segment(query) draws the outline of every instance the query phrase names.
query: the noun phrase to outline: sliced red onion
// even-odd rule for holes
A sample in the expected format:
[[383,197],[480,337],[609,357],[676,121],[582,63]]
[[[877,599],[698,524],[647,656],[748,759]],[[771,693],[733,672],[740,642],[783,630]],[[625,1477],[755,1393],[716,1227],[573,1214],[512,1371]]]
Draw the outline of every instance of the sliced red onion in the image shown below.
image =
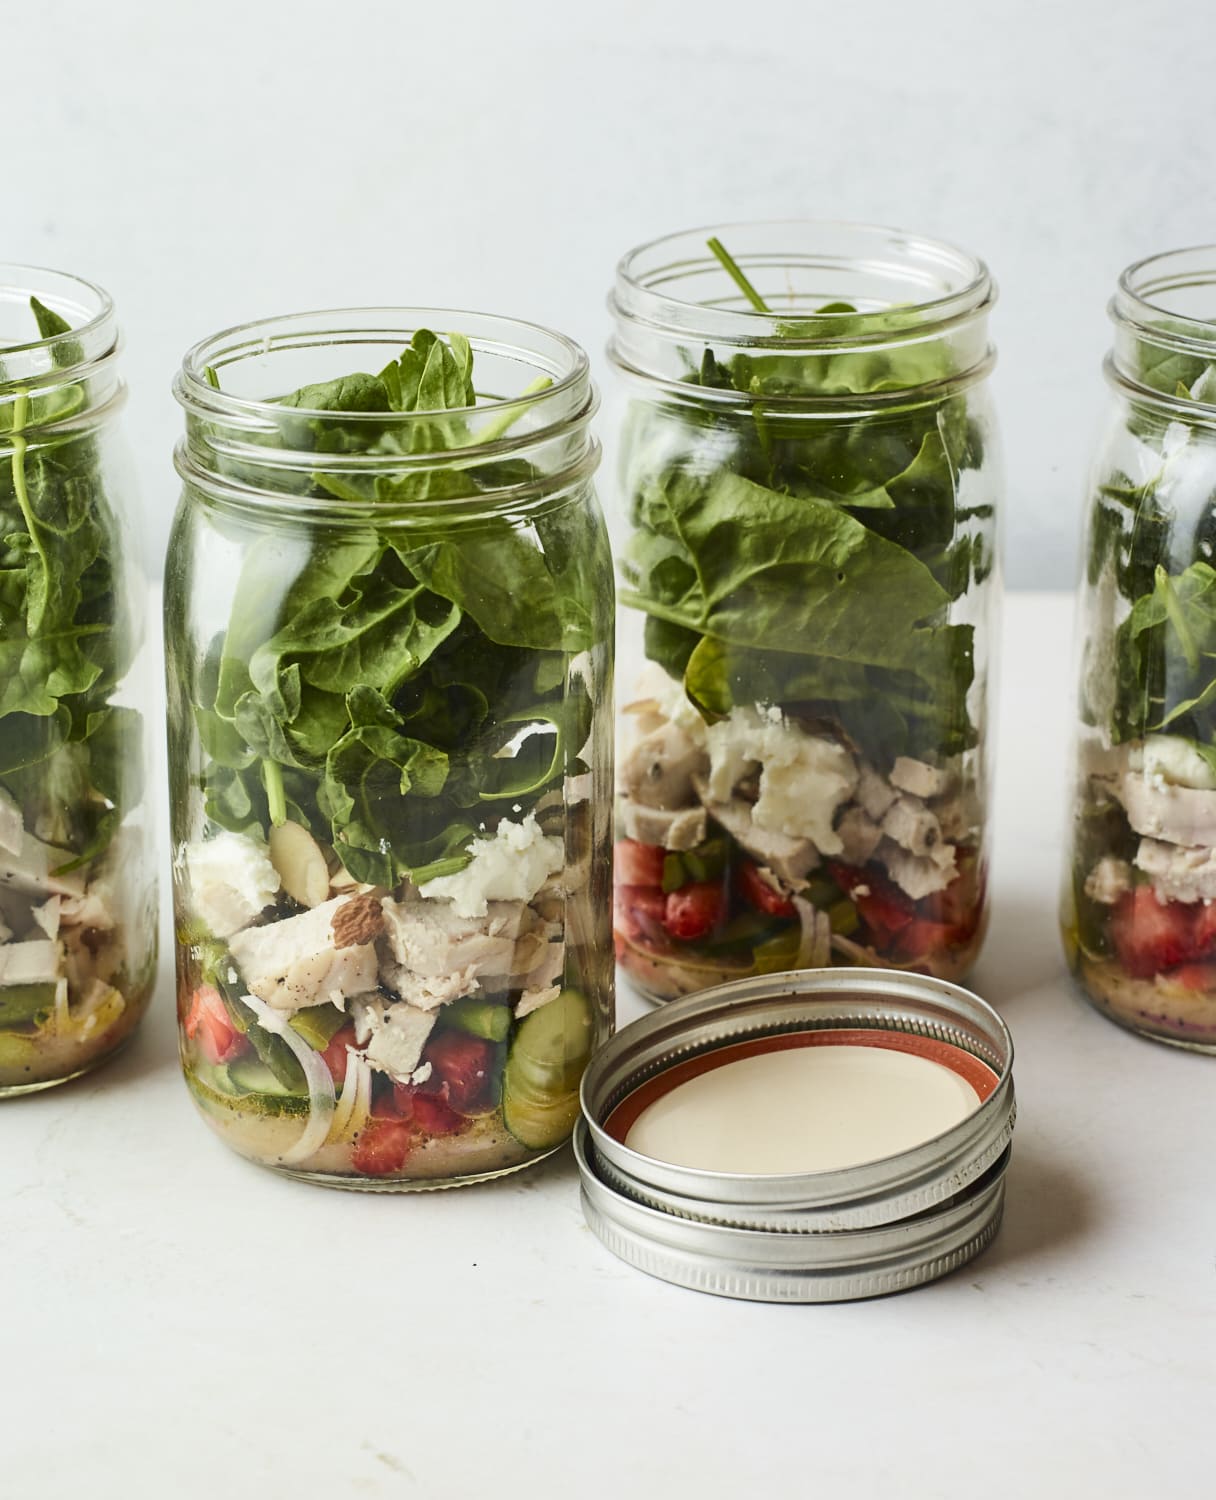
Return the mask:
[[299,1139],[280,1159],[284,1165],[299,1164],[314,1155],[327,1140],[335,1111],[335,1091],[331,1073],[322,1058],[288,1023],[288,1018],[255,996],[244,994],[242,1000],[255,1014],[261,1027],[284,1040],[301,1066],[309,1089],[310,1104],[308,1121]]

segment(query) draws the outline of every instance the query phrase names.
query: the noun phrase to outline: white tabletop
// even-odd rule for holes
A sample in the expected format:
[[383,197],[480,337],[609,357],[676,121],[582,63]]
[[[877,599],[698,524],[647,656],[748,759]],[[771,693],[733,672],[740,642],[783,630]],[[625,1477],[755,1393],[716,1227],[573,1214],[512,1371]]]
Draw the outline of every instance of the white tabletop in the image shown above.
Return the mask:
[[[1024,593],[1009,600],[1004,633],[992,933],[973,984],[1002,1010],[1015,1033],[1020,1111],[1004,1230],[984,1256],[947,1280],[899,1297],[832,1307],[744,1305],[666,1286],[618,1263],[584,1228],[569,1154],[494,1185],[437,1194],[371,1195],[332,1192],[280,1179],[231,1155],[198,1119],[178,1076],[168,971],[143,1035],[111,1067],[72,1085],[1,1105],[0,1204],[0,1495],[118,1497],[497,1496],[757,1496],[785,1487],[825,1497],[1089,1497],[1211,1496],[1210,1435],[1216,1377],[1216,1062],[1134,1039],[1098,1017],[1069,992],[1054,924],[1070,717],[1070,599]],[[622,1021],[642,1009],[622,996]]]

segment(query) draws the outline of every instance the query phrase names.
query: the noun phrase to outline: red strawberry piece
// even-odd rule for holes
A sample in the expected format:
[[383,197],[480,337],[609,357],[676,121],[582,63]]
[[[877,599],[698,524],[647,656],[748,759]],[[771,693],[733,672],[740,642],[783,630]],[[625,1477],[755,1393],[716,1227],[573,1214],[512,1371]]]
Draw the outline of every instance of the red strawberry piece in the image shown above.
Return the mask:
[[1149,885],[1138,887],[1122,896],[1115,906],[1111,920],[1111,935],[1121,965],[1132,977],[1147,978],[1197,957],[1194,907],[1179,903],[1161,903]]
[[1171,971],[1168,977],[1169,981],[1178,984],[1188,990],[1198,993],[1216,994],[1216,964],[1195,962],[1182,965]]
[[407,1122],[396,1119],[373,1119],[360,1133],[352,1151],[352,1165],[357,1172],[371,1176],[388,1176],[402,1171],[412,1143],[411,1128]]
[[494,1042],[454,1029],[433,1034],[423,1054],[423,1061],[431,1064],[430,1092],[444,1095],[452,1108],[462,1114],[473,1113],[487,1105],[492,1097],[498,1050]]
[[796,909],[792,901],[751,861],[743,861],[737,866],[736,877],[738,891],[750,905],[767,914],[776,917],[793,918],[796,914]]
[[665,941],[664,923],[667,899],[658,887],[648,886],[617,885],[614,894],[614,908],[617,931],[630,940],[642,937],[661,943]]
[[336,1085],[340,1085],[344,1082],[347,1066],[348,1048],[355,1046],[355,1034],[353,1025],[348,1024],[343,1026],[336,1032],[320,1055],[330,1072]]
[[245,1038],[233,1022],[217,989],[210,985],[200,985],[193,993],[183,1024],[186,1037],[195,1042],[206,1061],[214,1066],[234,1060],[247,1046]]
[[666,852],[662,847],[649,845],[623,838],[616,843],[614,851],[614,884],[629,886],[661,886]]
[[721,882],[691,882],[666,897],[664,921],[664,929],[672,937],[687,941],[699,940],[711,934],[722,919],[725,911],[725,896]]
[[827,866],[831,877],[852,899],[876,943],[881,946],[889,943],[892,937],[910,924],[916,916],[915,904],[875,864],[859,868],[833,861]]
[[394,1091],[396,1107],[401,1117],[411,1122],[418,1131],[432,1137],[449,1136],[460,1132],[468,1123],[467,1119],[456,1111],[439,1092],[428,1092],[426,1087],[398,1084]]
[[1209,904],[1201,902],[1194,907],[1194,937],[1196,954],[1209,955],[1216,951],[1216,902]]

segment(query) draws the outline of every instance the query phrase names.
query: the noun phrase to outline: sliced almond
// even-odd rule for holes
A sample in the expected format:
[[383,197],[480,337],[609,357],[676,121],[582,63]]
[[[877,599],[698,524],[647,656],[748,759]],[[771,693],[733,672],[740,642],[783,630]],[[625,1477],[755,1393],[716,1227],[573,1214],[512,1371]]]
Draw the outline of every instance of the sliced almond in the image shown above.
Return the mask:
[[292,899],[311,909],[329,900],[329,873],[325,858],[319,845],[301,825],[289,821],[271,829],[269,836],[269,857],[281,880],[283,888]]

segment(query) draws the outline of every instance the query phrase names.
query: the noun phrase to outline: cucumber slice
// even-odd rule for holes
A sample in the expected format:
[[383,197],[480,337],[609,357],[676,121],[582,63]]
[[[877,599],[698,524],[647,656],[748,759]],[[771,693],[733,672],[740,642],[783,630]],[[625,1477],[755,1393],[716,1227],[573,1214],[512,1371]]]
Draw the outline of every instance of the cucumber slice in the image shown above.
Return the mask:
[[349,1019],[345,1013],[332,1004],[326,1003],[301,1010],[291,1017],[288,1023],[307,1043],[313,1050],[324,1051],[334,1036]]
[[49,1017],[54,1007],[57,987],[55,982],[12,985],[0,989],[0,1029],[6,1030],[40,1025]]
[[279,1098],[299,1096],[299,1091],[286,1086],[273,1070],[255,1055],[245,1055],[227,1065],[228,1078],[235,1089],[241,1092]]
[[577,1092],[547,1100],[536,1099],[526,1094],[517,1094],[504,1087],[503,1104],[503,1118],[508,1131],[522,1144],[530,1149],[541,1150],[561,1145],[571,1134],[579,1114],[579,1097]]
[[588,1002],[578,990],[566,989],[556,999],[527,1016],[520,1025],[509,1055],[504,1078],[504,1087],[540,1100],[550,1100],[576,1091],[590,1054],[592,1042],[592,1018]]
[[504,1042],[509,1034],[513,1018],[510,1007],[506,1004],[487,1001],[465,996],[454,1001],[442,1008],[439,1019],[444,1026],[459,1029],[474,1036],[497,1043]]

